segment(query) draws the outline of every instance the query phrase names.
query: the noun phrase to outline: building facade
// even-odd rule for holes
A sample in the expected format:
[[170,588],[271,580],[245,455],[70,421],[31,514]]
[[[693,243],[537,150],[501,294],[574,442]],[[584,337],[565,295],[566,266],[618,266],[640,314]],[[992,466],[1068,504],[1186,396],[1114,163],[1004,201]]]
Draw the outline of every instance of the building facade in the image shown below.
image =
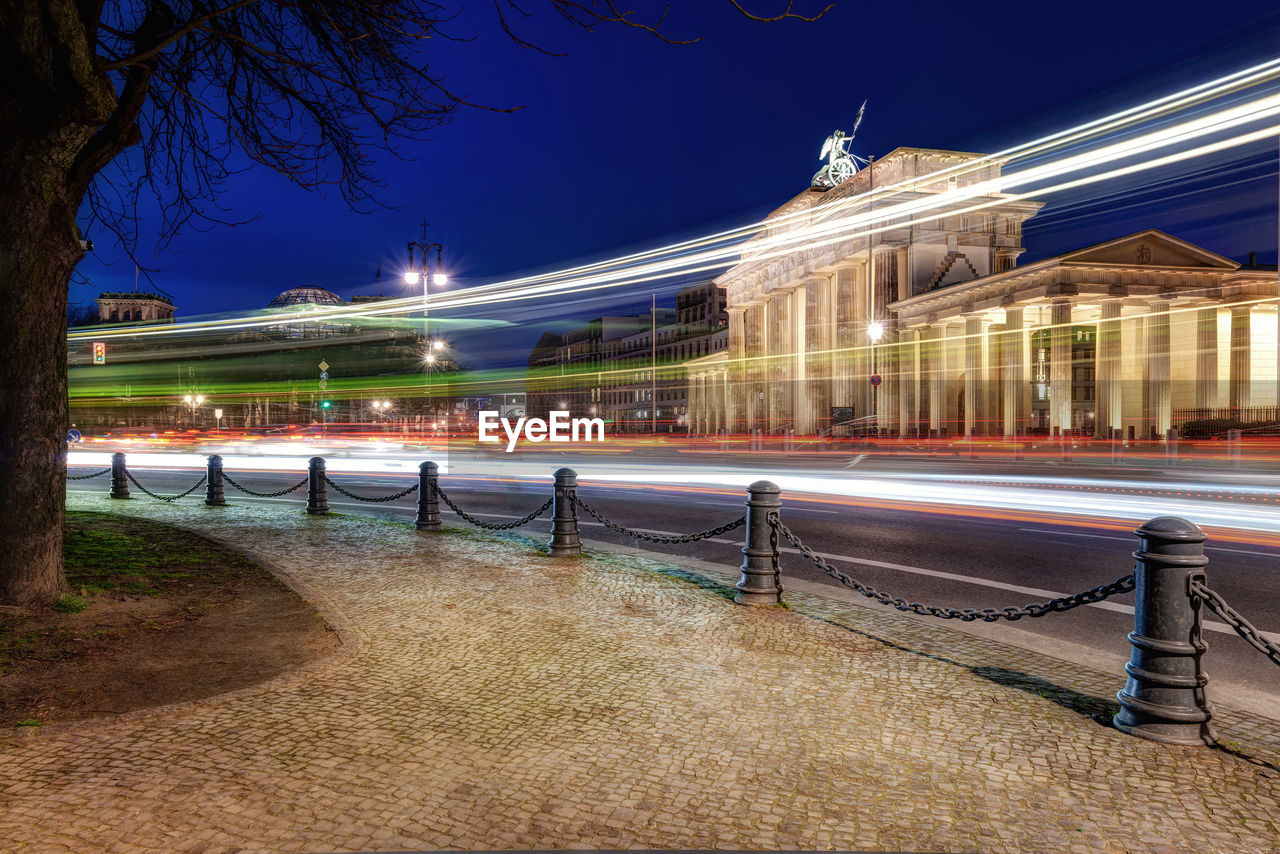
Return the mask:
[[692,430],[839,433],[853,423],[898,436],[1010,435],[1070,431],[1109,436],[1114,429],[1159,435],[1187,420],[1221,414],[1275,411],[1279,391],[1276,269],[1239,263],[1152,229],[1020,267],[1023,225],[1042,205],[998,192],[1000,162],[973,153],[900,148],[832,189],[809,189],[773,213],[766,231],[746,245],[740,262],[715,281],[727,290],[729,353],[688,364]]

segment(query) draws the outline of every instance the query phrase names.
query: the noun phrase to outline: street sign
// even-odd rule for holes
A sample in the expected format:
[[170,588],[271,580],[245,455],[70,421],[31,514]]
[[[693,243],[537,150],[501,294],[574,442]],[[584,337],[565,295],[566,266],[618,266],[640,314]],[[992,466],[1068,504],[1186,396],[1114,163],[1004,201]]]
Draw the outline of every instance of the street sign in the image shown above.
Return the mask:
[[870,383],[872,386],[876,386],[880,385],[882,381],[882,377],[879,375],[872,375],[870,378]]
[[81,432],[73,428],[68,431],[67,436],[67,442],[71,444],[77,443],[82,440],[82,436]]
[[327,380],[321,379],[318,383],[319,388],[322,390],[327,388]]
[[320,375],[320,379],[322,380],[326,380],[330,377],[329,376],[327,371],[322,371]]
[[326,361],[322,360],[318,366],[322,372],[327,371],[330,366]]

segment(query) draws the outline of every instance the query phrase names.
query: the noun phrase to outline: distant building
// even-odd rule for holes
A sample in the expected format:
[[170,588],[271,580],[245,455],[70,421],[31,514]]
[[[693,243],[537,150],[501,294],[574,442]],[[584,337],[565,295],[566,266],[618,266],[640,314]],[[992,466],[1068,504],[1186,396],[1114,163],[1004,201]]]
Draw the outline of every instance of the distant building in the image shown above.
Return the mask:
[[526,384],[529,413],[543,418],[552,409],[568,409],[573,417],[604,417],[611,432],[683,432],[687,428],[688,404],[685,362],[728,348],[725,292],[708,280],[685,288],[676,293],[676,305],[633,316],[599,318],[561,335],[545,332],[529,358],[530,369]]
[[176,309],[168,298],[154,293],[144,292],[104,292],[95,300],[98,306],[99,323],[147,323],[172,322]]
[[[1275,420],[1280,387],[1280,337],[1277,333],[1277,275],[1274,268],[1238,263],[1152,228],[1020,267],[1023,224],[1042,204],[994,191],[968,199],[945,194],[972,185],[998,186],[1001,161],[970,153],[900,147],[831,189],[808,188],[774,212],[764,233],[745,245],[740,262],[715,280],[727,289],[730,353],[689,366],[695,429],[821,434],[859,420],[888,435],[1010,435],[1070,431],[1107,437],[1117,428],[1144,438],[1197,419]],[[927,216],[903,217],[872,233],[797,242],[792,250],[779,253],[777,240],[807,228],[828,235],[838,216],[942,199]],[[871,200],[871,187],[894,189]]]

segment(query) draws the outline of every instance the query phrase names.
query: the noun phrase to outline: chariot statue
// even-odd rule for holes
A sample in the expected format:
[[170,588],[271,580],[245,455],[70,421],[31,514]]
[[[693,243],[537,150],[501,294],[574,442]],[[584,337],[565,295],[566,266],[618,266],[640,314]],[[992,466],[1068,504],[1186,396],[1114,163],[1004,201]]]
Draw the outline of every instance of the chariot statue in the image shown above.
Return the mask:
[[867,101],[864,101],[857,114],[853,128],[847,136],[842,130],[836,130],[825,139],[820,155],[820,159],[826,158],[827,162],[813,177],[811,186],[826,188],[834,187],[856,174],[859,162],[866,164],[866,160],[851,153],[848,148],[853,139],[862,120]]

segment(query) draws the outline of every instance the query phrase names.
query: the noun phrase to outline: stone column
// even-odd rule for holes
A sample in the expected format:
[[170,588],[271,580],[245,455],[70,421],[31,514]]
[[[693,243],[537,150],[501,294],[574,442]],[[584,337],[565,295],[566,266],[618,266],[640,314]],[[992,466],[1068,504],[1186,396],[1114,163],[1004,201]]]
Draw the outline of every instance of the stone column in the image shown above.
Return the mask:
[[789,409],[789,366],[790,342],[787,305],[790,300],[790,293],[776,291],[769,295],[764,312],[767,343],[766,352],[768,356],[764,373],[765,416],[765,430],[770,433],[775,433],[782,428]]
[[[855,268],[847,265],[838,268],[832,278],[833,326],[832,345],[837,351],[832,361],[831,405],[843,407],[856,406],[854,392],[854,380],[857,373],[856,367],[860,362],[856,349],[857,344],[856,335],[861,328],[857,313]],[[855,415],[865,415],[865,411],[857,411]]]
[[898,423],[899,435],[909,436],[912,428],[918,424],[918,415],[917,404],[918,398],[919,354],[918,333],[914,331],[905,331],[900,334],[899,357],[899,392]]
[[1231,308],[1230,349],[1229,405],[1232,410],[1248,408],[1251,404],[1251,331],[1250,327],[1251,313],[1251,306],[1236,306]]
[[[729,320],[729,345],[728,349],[729,373],[738,389],[745,389],[747,385],[746,354],[746,306],[736,306],[728,310]],[[747,402],[742,395],[738,395],[736,400],[729,401],[729,410],[726,414],[730,428],[739,432],[746,430],[748,421]]]
[[985,323],[983,335],[983,383],[986,390],[984,397],[984,419],[979,427],[983,435],[995,435],[1003,432],[1003,424],[997,432],[997,423],[1002,421],[1002,395],[1001,374],[1002,360],[1003,324]]
[[1150,303],[1149,315],[1146,319],[1146,353],[1149,424],[1155,427],[1157,436],[1163,436],[1172,423],[1171,404],[1169,311],[1170,303],[1166,300],[1155,300]]
[[1051,429],[1069,430],[1072,425],[1071,395],[1072,391],[1071,362],[1071,337],[1072,305],[1070,299],[1054,299],[1051,306],[1050,391],[1049,409]]
[[1196,315],[1197,343],[1196,380],[1196,407],[1202,409],[1210,409],[1218,407],[1218,311],[1215,306],[1199,310]]
[[1023,308],[1006,308],[1005,313],[1005,330],[1003,346],[1003,379],[1004,387],[1002,420],[1003,434],[1007,439],[1015,436],[1026,417],[1026,413],[1022,406],[1024,379],[1023,373],[1024,351]]
[[935,324],[928,327],[924,332],[929,402],[929,421],[928,428],[939,435],[945,422],[945,351],[942,341],[945,331],[944,327]]
[[807,318],[807,285],[803,283],[791,290],[787,304],[789,308],[788,324],[790,337],[789,361],[790,403],[789,422],[785,425],[795,430],[798,435],[811,432],[809,425],[810,390],[808,384],[807,341],[808,337]]
[[1121,367],[1122,328],[1120,320],[1123,302],[1119,299],[1103,300],[1095,350],[1096,432],[1104,438],[1111,438],[1110,429],[1123,427]]
[[981,316],[971,314],[965,318],[964,361],[964,378],[965,403],[963,431],[966,438],[977,435],[978,425],[983,422],[982,401],[985,396],[981,375],[983,325]]

